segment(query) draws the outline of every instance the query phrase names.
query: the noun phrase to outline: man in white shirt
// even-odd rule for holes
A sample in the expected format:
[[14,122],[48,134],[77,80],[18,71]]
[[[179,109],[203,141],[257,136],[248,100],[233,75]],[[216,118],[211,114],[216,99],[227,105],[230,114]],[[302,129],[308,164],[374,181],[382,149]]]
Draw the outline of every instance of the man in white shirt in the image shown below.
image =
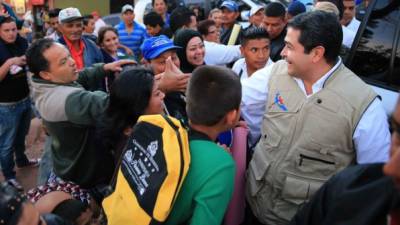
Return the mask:
[[101,18],[98,12],[96,11],[92,12],[91,14],[93,17],[95,21],[95,28],[93,33],[96,37],[98,34],[98,32],[100,28],[105,26],[107,25]]
[[274,62],[269,58],[270,48],[270,40],[267,32],[264,28],[260,27],[250,27],[249,29],[245,30],[242,37],[240,50],[243,57],[245,57],[236,61],[232,68],[233,71],[240,77],[241,81],[248,78],[256,71],[265,67],[265,66],[270,65]]
[[355,5],[355,0],[343,0],[344,10],[343,17],[341,21],[341,24],[356,33],[357,33],[358,29],[360,25],[360,21],[358,21],[355,17],[356,9]]
[[[319,10],[328,12],[333,13],[337,16],[340,21],[343,18],[343,14],[340,10],[338,6],[327,0],[319,0],[315,5],[314,10]],[[343,25],[342,26],[343,38],[342,42],[343,46],[348,47],[346,48],[351,48],[353,42],[356,34],[357,33]],[[342,18],[340,16],[342,15]]]
[[215,21],[211,20],[204,20],[199,23],[197,29],[202,35],[205,48],[205,55],[204,60],[207,65],[218,65],[223,66],[233,62],[241,57],[240,45],[229,46],[225,45],[219,43],[220,32],[216,25]]
[[255,148],[249,167],[246,192],[247,199],[255,216],[264,224],[287,224],[300,206],[308,200],[323,183],[338,171],[354,163],[386,162],[389,157],[390,135],[386,115],[382,105],[375,92],[352,72],[344,66],[339,56],[342,37],[342,29],[337,19],[332,14],[321,11],[314,11],[299,15],[289,22],[284,48],[281,54],[285,61],[280,61],[253,74],[251,78],[242,82],[242,115],[247,122],[250,117],[254,124],[260,126],[262,121],[261,138]]
[[59,24],[58,17],[59,13],[61,10],[60,8],[56,8],[49,11],[49,17],[50,27],[52,31],[52,32],[45,37],[53,40],[58,41],[58,40],[62,35],[62,34],[59,29]]

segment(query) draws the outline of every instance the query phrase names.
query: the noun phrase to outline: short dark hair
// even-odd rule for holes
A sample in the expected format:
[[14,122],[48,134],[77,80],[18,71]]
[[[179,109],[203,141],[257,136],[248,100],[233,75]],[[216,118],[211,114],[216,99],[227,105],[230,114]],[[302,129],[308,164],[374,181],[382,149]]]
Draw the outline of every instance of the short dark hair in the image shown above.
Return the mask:
[[50,10],[48,16],[49,14],[49,18],[55,18],[59,16],[59,12],[62,10],[59,8],[55,8]]
[[330,2],[332,3],[338,8],[339,12],[339,20],[341,20],[343,16],[344,12],[344,7],[343,0],[319,0],[316,2]]
[[214,66],[200,66],[194,70],[190,79],[187,92],[187,104],[186,108],[189,120],[195,124],[209,126],[216,125],[230,110],[239,109],[241,100],[241,85],[238,76],[231,70],[224,67]]
[[264,28],[260,27],[252,26],[254,27],[250,27],[244,31],[241,37],[241,45],[244,46],[249,40],[262,39],[269,39],[269,37],[268,33]]
[[217,26],[216,25],[215,21],[207,19],[208,20],[204,20],[200,22],[199,23],[197,27],[198,32],[204,36],[208,35],[209,32],[208,31],[209,27],[213,26]]
[[101,42],[102,43],[104,39],[104,37],[107,31],[111,31],[115,33],[117,36],[118,37],[119,35],[117,29],[111,26],[107,26],[109,25],[105,26],[104,26],[99,29],[98,34],[97,43],[100,47]]
[[286,14],[286,10],[283,4],[282,4],[278,2],[272,2],[268,4],[265,9],[265,15],[268,17],[280,17],[285,18]]
[[39,77],[39,73],[42,71],[47,71],[49,67],[49,63],[43,54],[44,52],[56,43],[54,40],[45,38],[44,39],[40,39],[31,44],[26,53],[26,59],[29,70],[35,75],[33,76]]
[[16,21],[13,17],[9,16],[0,16],[0,26],[5,23],[9,23],[14,22],[16,23]]
[[300,36],[298,41],[304,46],[304,52],[308,54],[312,49],[318,46],[322,46],[325,48],[325,52],[324,57],[328,63],[335,63],[340,52],[343,36],[342,28],[338,19],[337,16],[332,13],[317,10],[312,12],[304,13],[300,14],[296,16],[289,22],[288,27],[299,30],[300,32]]
[[147,25],[152,27],[156,27],[158,25],[162,28],[164,25],[165,24],[163,19],[158,13],[154,12],[150,12],[146,14],[143,19],[143,23],[147,26]]
[[154,74],[152,71],[141,66],[133,66],[123,71],[115,80],[114,80],[110,89],[110,98],[108,107],[102,118],[99,122],[98,130],[100,139],[105,150],[116,149],[119,142],[123,134],[124,129],[131,127],[136,123],[139,117],[145,113],[145,111],[149,104],[152,93],[154,81]]
[[187,8],[182,6],[180,6],[173,10],[170,16],[170,27],[172,32],[174,33],[179,29],[186,25],[190,24],[191,20],[191,16],[195,16],[195,14]]
[[83,18],[83,25],[86,26],[87,26],[90,20],[95,18],[92,16],[94,15],[89,15],[91,14],[87,15],[84,15]]
[[[155,0],[152,0],[151,3],[154,8]],[[168,3],[167,0],[163,0],[166,6],[167,5],[168,7]]]

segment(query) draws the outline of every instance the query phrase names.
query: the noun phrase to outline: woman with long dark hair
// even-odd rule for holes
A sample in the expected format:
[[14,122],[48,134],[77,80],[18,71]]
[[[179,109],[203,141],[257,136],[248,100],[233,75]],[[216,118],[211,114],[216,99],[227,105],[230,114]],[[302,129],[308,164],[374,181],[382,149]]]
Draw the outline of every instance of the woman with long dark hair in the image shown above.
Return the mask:
[[110,89],[110,97],[109,104],[101,123],[99,126],[99,138],[105,150],[110,150],[114,153],[115,160],[119,160],[120,152],[125,144],[127,138],[130,134],[133,126],[141,115],[150,114],[159,114],[163,112],[163,99],[165,95],[158,88],[158,84],[154,79],[153,73],[149,70],[142,67],[133,67],[121,73],[118,78],[115,79]]
[[204,63],[205,49],[202,35],[197,31],[189,29],[182,29],[184,30],[179,30],[174,38],[174,44],[183,48],[177,50],[177,52],[180,62],[182,72],[187,73],[191,73],[196,67],[206,64]]

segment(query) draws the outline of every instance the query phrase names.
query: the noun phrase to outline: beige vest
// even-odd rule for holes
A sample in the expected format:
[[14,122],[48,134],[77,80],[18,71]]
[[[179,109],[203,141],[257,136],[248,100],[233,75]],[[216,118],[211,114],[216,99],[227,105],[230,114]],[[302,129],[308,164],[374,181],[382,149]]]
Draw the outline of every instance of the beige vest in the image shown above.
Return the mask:
[[352,137],[358,123],[364,112],[377,95],[373,90],[342,64],[336,70],[326,81],[322,90],[307,98],[294,79],[287,74],[287,64],[284,60],[275,64],[272,70],[268,90],[268,101],[264,115],[260,142],[256,146],[254,154],[249,166],[246,195],[254,214],[265,224],[287,224],[300,206],[308,200],[326,180],[339,171],[351,164],[355,163],[356,155]]

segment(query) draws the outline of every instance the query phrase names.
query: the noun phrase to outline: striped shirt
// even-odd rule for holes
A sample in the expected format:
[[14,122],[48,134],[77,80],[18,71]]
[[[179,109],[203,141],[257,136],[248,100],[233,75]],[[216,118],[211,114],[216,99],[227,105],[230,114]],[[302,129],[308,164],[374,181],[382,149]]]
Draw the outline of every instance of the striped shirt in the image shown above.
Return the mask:
[[119,35],[119,39],[120,43],[130,48],[134,53],[137,58],[140,54],[140,47],[144,40],[146,35],[146,29],[143,27],[138,23],[134,21],[133,24],[133,31],[130,33],[128,33],[125,27],[125,25],[123,21],[122,21],[117,25],[115,27],[117,30]]

